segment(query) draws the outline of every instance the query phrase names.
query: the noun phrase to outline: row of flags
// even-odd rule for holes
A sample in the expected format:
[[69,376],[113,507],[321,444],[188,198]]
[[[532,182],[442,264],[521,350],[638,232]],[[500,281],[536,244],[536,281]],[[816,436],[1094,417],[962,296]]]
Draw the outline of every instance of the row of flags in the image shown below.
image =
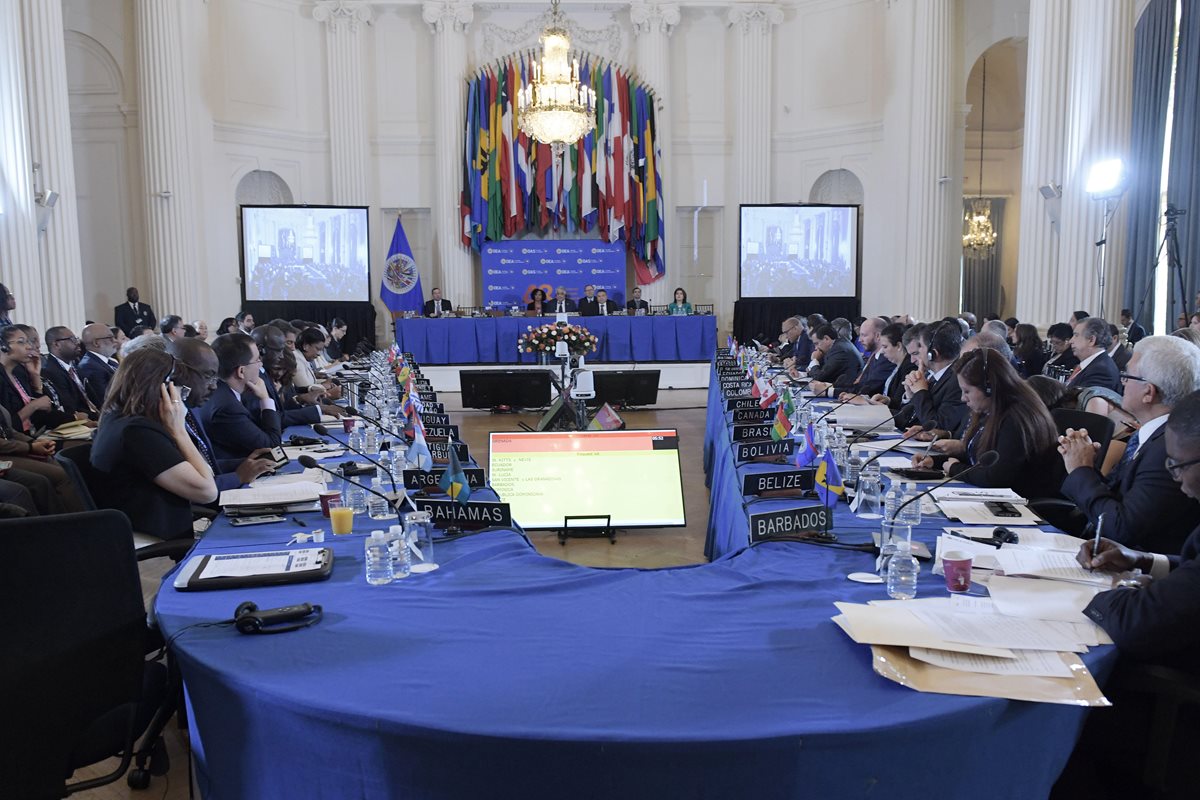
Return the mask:
[[[425,437],[425,431],[421,416],[423,405],[415,385],[413,371],[406,361],[397,343],[393,342],[389,350],[387,358],[399,385],[404,387],[401,410],[405,420],[405,433],[411,435],[410,455],[422,471],[429,472],[432,468],[432,455]],[[454,500],[465,506],[468,502],[472,492],[464,469],[451,442],[449,452],[449,462],[439,481],[439,487]]]
[[625,241],[633,258],[639,284],[646,285],[663,277],[664,227],[662,200],[661,155],[653,91],[617,67],[581,54],[579,65],[580,82],[591,87],[596,94],[595,128],[577,142],[556,153],[551,146],[534,141],[520,129],[516,95],[531,82],[534,53],[513,55],[481,70],[469,79],[465,115],[461,211],[463,244],[480,252],[484,241],[499,241],[533,231],[596,232],[608,242]]
[[[797,469],[816,465],[814,482],[819,498],[828,507],[834,506],[846,490],[831,448],[827,448],[819,457],[814,443],[815,437],[811,421],[802,429],[793,432],[792,418],[796,409],[790,392],[785,392],[782,401],[778,403],[771,431],[772,441],[781,441],[792,435],[794,443],[793,462]],[[751,394],[764,398],[768,397],[756,381]],[[766,408],[771,404],[760,401],[761,407]],[[774,395],[774,388],[769,389]]]

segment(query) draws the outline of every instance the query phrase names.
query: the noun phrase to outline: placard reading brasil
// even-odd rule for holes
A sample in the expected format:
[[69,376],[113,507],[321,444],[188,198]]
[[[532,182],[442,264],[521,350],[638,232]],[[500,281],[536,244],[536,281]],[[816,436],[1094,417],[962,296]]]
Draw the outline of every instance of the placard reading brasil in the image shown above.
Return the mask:
[[624,242],[611,243],[589,239],[573,240],[533,240],[490,242],[484,244],[481,252],[483,303],[485,307],[507,309],[517,304],[524,311],[535,288],[544,289],[548,299],[553,297],[556,287],[564,286],[570,298],[577,301],[584,296],[583,287],[588,284],[607,290],[609,299],[624,307],[626,279],[626,246]]

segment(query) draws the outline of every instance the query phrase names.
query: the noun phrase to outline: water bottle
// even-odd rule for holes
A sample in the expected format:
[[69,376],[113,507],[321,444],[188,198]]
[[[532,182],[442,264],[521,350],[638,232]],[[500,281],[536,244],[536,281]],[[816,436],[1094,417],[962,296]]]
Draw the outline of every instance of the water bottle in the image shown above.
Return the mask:
[[848,456],[845,472],[845,479],[848,484],[857,485],[859,481],[862,466],[864,459],[861,452],[856,452]]
[[840,425],[835,428],[835,447],[844,450],[848,449],[848,441],[844,430]]
[[393,569],[393,580],[405,578],[409,576],[411,569],[411,553],[405,542],[403,528],[399,523],[390,526],[386,536]]
[[884,520],[889,521],[895,519],[896,511],[903,499],[903,494],[900,481],[893,479],[890,484],[887,492],[884,497]]
[[[914,527],[920,524],[921,520],[920,500],[915,500],[903,508],[900,520]],[[903,494],[903,502],[916,497],[919,493],[915,482],[909,482]]]
[[826,419],[822,418],[817,424],[814,433],[814,446],[818,453],[823,454],[829,442],[829,427]]
[[888,563],[887,572],[887,593],[893,599],[907,600],[915,598],[917,591],[917,583],[920,567],[916,558],[912,554],[911,545],[908,541],[900,540],[896,546],[896,551]]
[[860,475],[857,487],[857,515],[866,519],[875,519],[880,518],[881,492],[880,480],[878,476],[873,476],[865,472]]
[[363,427],[361,421],[356,421],[348,437],[348,447],[352,452],[356,450],[360,451],[363,450],[364,440]]
[[364,449],[367,455],[377,455],[379,451],[378,431],[374,426],[370,426],[365,430],[364,445]]
[[403,486],[403,472],[407,465],[407,446],[400,441],[396,441],[391,448],[393,454],[391,463],[392,477],[398,489]]
[[[368,500],[368,515],[371,519],[378,520],[387,519],[393,516],[388,502],[383,498],[375,494],[370,494]],[[376,478],[374,482],[374,487],[377,492],[385,492],[384,483],[381,479]]]
[[390,448],[381,451],[377,460],[375,479],[378,482],[382,482],[390,488],[392,477],[392,453]]
[[367,492],[361,487],[354,484],[348,484],[346,489],[345,498],[346,507],[349,507],[354,514],[365,514],[368,510]]
[[371,585],[384,585],[392,582],[394,574],[392,558],[384,531],[374,530],[365,542],[366,578],[367,583]]

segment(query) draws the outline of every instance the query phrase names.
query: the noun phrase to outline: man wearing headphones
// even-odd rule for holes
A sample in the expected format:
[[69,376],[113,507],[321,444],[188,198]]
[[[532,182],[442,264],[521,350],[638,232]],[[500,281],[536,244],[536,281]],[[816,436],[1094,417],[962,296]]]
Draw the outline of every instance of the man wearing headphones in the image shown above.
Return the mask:
[[937,430],[939,439],[960,433],[968,415],[956,374],[951,367],[960,354],[963,341],[960,327],[957,322],[943,321],[929,326],[922,332],[917,350],[919,366],[904,379],[911,399],[896,417],[898,426],[911,426],[906,433],[910,436]]

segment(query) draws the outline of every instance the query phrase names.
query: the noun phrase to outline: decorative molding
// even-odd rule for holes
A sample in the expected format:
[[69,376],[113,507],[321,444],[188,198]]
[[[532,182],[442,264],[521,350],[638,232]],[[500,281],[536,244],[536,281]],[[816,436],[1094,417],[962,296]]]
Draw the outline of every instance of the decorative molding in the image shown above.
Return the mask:
[[431,157],[435,155],[434,141],[432,137],[422,137],[414,138],[390,136],[381,136],[370,140],[370,147],[373,155],[383,157]]
[[782,8],[778,5],[771,3],[761,4],[738,4],[732,7],[729,11],[727,19],[730,26],[737,26],[741,28],[743,35],[753,34],[764,36],[768,34],[772,26],[782,23],[784,16]]
[[841,126],[816,130],[774,134],[772,138],[772,147],[775,152],[800,152],[832,147],[841,148],[851,146],[878,143],[883,139],[883,122],[874,122],[870,124]]
[[215,142],[251,147],[260,147],[309,153],[328,153],[330,138],[327,133],[305,133],[288,130],[213,121],[213,138]]
[[314,20],[325,23],[332,34],[344,30],[352,34],[358,33],[361,24],[371,25],[374,20],[374,10],[369,0],[317,0],[312,12]]
[[676,3],[656,3],[643,0],[636,0],[630,4],[630,17],[636,36],[654,32],[659,32],[669,37],[680,21],[680,6]]
[[[514,30],[491,23],[482,24],[482,56],[484,61],[491,61],[513,52],[532,49],[536,47],[542,33],[551,21],[551,13],[547,11]],[[580,43],[589,44],[592,52],[617,60],[622,48],[621,27],[615,20],[604,28],[597,29],[583,28],[568,17],[564,25],[574,48],[580,50]],[[674,11],[678,19],[678,6]]]
[[431,33],[436,34],[448,31],[458,33],[464,33],[474,19],[474,6],[469,0],[428,0],[422,4],[422,18],[430,28]]

